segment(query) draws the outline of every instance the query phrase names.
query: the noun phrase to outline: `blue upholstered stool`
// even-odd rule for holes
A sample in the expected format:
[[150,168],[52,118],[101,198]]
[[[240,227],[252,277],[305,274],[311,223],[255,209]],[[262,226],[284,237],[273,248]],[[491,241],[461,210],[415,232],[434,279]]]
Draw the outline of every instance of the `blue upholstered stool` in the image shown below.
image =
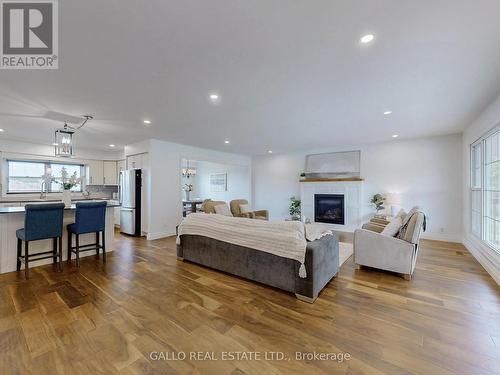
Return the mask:
[[[25,206],[25,224],[23,228],[16,231],[16,235],[18,239],[17,248],[17,271],[21,270],[21,262],[25,263],[25,278],[29,279],[29,263],[31,256],[36,258],[31,261],[53,258],[53,264],[58,263],[59,269],[62,270],[62,235],[64,208],[66,206],[62,203],[56,203],[52,204],[29,204]],[[42,253],[29,254],[29,242],[44,239],[53,239],[53,247],[52,251],[40,252]],[[24,255],[22,255],[22,241],[25,241],[25,248]],[[48,256],[41,255],[52,254]],[[57,259],[59,256],[59,263]]]
[[[107,202],[86,202],[76,203],[76,222],[67,226],[68,236],[68,262],[71,262],[71,258],[73,251],[76,255],[76,263],[79,268],[80,265],[80,251],[96,250],[96,255],[99,256],[99,250],[102,249],[103,253],[103,262],[106,262],[105,241],[105,218]],[[96,237],[96,242],[93,244],[80,245],[79,235],[88,233],[95,233]],[[76,246],[72,247],[72,239],[74,233],[76,236]],[[100,244],[100,233],[102,233],[102,244]]]

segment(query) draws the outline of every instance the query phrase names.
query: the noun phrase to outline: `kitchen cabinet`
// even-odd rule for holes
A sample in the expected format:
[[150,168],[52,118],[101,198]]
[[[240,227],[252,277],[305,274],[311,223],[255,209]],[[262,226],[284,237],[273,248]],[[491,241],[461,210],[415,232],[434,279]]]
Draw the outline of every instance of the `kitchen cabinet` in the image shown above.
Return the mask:
[[149,154],[145,153],[143,154],[139,154],[127,156],[127,168],[128,170],[135,169],[142,169],[146,167],[147,167],[148,161],[148,155]]
[[126,160],[118,160],[117,163],[117,180],[119,184],[119,176],[122,171],[126,170]]
[[93,160],[89,160],[87,163],[86,169],[87,183],[89,185],[103,185],[104,183],[104,163],[103,161]]
[[120,207],[116,207],[114,210],[114,221],[115,227],[119,227],[120,225]]
[[117,165],[116,161],[104,161],[103,164],[103,184],[106,185],[116,185],[118,184],[117,175]]

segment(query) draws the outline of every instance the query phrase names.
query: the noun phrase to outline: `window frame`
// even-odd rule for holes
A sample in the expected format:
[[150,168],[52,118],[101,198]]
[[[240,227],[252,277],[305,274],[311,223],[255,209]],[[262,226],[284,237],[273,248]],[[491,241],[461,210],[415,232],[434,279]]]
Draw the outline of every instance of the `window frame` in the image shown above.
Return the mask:
[[[470,145],[469,158],[470,163],[469,168],[470,176],[469,181],[470,221],[470,228],[472,235],[482,242],[486,246],[496,253],[500,255],[500,246],[496,246],[486,238],[486,219],[487,203],[486,170],[487,163],[486,152],[486,144],[488,139],[492,140],[494,136],[500,137],[500,123],[486,133]],[[480,234],[475,233],[473,227],[474,223],[473,196],[476,191],[480,191]],[[480,156],[481,160],[480,165],[480,186],[476,187],[474,179],[475,175],[475,159],[474,150],[476,146],[480,146]],[[500,159],[499,154],[496,158]],[[490,160],[490,164],[494,164]]]
[[[6,158],[5,161],[5,183],[6,181],[5,194],[8,195],[21,195],[38,194],[42,192],[40,190],[24,191],[10,191],[9,188],[10,172],[9,163],[12,162],[24,163],[43,164],[44,166],[44,173],[46,173],[49,165],[76,166],[80,167],[80,179],[81,177],[80,189],[78,190],[70,191],[73,193],[82,193],[84,189],[85,164],[79,163],[66,163],[58,161],[46,160],[20,159],[10,158]],[[48,194],[60,194],[62,191],[51,191],[51,186],[49,185],[46,192]]]

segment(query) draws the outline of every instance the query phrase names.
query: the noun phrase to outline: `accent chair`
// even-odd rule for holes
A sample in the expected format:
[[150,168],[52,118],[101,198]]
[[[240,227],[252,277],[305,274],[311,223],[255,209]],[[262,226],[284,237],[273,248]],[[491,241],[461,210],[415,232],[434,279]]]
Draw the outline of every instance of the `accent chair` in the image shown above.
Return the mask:
[[374,224],[363,225],[363,229],[357,229],[354,234],[354,249],[353,260],[357,267],[362,266],[366,266],[394,272],[402,274],[406,280],[410,280],[415,268],[421,231],[425,229],[425,216],[423,212],[417,210],[414,212],[410,212],[399,232],[395,237],[379,233],[380,227]]
[[245,212],[243,211],[241,206],[248,206],[248,201],[244,199],[238,199],[230,201],[230,206],[233,216],[237,217],[254,218],[252,219],[268,220],[269,218],[268,210],[263,210],[251,211],[249,210]]

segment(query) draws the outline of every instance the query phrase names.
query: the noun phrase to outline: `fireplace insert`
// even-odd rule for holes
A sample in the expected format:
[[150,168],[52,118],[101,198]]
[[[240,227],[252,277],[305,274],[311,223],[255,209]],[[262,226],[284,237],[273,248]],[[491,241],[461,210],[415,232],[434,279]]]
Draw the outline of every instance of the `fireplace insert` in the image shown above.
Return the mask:
[[314,212],[315,222],[345,225],[344,195],[338,194],[314,194]]

